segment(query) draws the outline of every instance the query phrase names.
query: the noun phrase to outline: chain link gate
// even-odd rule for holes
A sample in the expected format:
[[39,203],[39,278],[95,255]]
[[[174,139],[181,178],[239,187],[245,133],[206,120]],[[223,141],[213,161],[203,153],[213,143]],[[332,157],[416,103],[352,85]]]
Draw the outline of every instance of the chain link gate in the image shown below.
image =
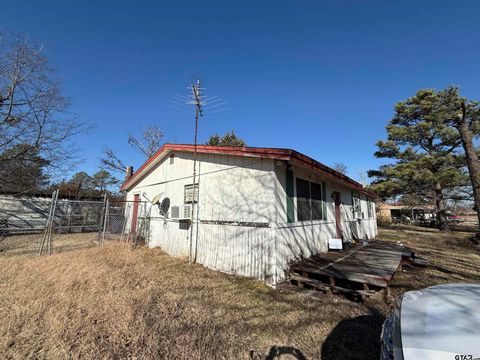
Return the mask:
[[40,242],[38,253],[40,255],[50,254],[54,251],[60,251],[78,249],[92,246],[100,241],[100,237],[104,221],[106,202],[106,198],[103,200],[70,200],[58,199],[58,189],[53,193],[48,216],[42,238]]
[[150,217],[150,208],[145,201],[136,200],[132,201],[118,200],[111,200],[107,199],[105,206],[105,215],[101,238],[102,242],[109,240],[113,240],[130,241],[137,245],[147,244],[149,239]]

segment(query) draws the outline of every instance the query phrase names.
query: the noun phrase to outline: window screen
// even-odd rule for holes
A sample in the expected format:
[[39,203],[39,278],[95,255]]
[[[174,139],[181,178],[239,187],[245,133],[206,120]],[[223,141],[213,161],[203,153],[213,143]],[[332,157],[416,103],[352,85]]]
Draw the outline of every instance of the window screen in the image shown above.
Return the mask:
[[297,210],[297,221],[321,220],[326,218],[323,209],[324,195],[322,191],[322,185],[297,178],[296,181]]
[[360,218],[362,217],[361,208],[361,204],[360,197],[358,194],[354,193],[352,193],[352,198],[353,214],[354,218]]
[[323,219],[322,208],[322,188],[321,184],[313,183],[314,182],[310,183],[311,193],[311,198],[312,216],[312,220],[321,220]]
[[374,208],[375,210],[374,206],[374,202],[370,199],[368,199],[368,216],[370,219],[374,218]]
[[311,220],[310,193],[309,182],[298,178],[296,180],[297,208],[297,221],[302,221]]

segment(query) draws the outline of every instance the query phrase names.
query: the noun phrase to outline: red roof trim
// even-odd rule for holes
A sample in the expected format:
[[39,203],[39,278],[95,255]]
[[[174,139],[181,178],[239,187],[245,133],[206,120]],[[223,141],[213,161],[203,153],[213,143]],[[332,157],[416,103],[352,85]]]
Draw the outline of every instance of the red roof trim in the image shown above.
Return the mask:
[[[208,145],[197,145],[197,152],[202,153],[209,153],[231,155],[239,156],[260,157],[281,160],[292,160],[301,165],[319,170],[336,179],[342,180],[348,183],[364,193],[371,195],[361,184],[329,167],[305,155],[290,149],[274,148],[237,147],[210,146]],[[140,179],[143,171],[146,168],[164,152],[168,150],[173,151],[179,151],[194,152],[195,145],[185,144],[165,144],[151,157],[126,181],[121,186],[120,191],[124,191],[138,179]]]

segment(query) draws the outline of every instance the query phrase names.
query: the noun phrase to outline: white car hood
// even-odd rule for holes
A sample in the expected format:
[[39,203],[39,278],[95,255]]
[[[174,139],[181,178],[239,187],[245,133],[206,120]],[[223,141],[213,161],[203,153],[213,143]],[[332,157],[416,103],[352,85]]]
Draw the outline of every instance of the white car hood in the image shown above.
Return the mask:
[[455,355],[469,355],[475,358],[480,356],[480,285],[474,284],[448,284],[429,287],[419,291],[411,291],[404,294],[401,309],[401,336],[404,360],[415,359],[455,359]]

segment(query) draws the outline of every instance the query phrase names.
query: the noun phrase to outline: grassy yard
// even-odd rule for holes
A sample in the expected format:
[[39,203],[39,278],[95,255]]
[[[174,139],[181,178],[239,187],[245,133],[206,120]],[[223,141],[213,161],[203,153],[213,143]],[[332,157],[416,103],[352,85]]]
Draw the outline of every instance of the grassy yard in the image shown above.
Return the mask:
[[[36,255],[38,253],[40,243],[43,237],[43,232],[41,233],[24,234],[4,236],[0,236],[0,256]],[[96,241],[98,242],[99,236],[99,232],[92,232],[88,233],[65,233],[67,234],[57,233],[53,234],[52,245],[52,252],[55,253],[86,248],[94,246]]]
[[[257,282],[220,273],[170,257],[158,249],[132,248],[125,244],[113,243],[102,246],[55,254],[48,257],[13,256],[0,258],[0,357],[16,359],[35,358],[156,358],[179,359],[260,359],[279,351],[299,351],[308,359],[378,359],[379,334],[387,306],[382,303],[358,304],[334,295],[316,299],[295,293],[280,292]],[[379,238],[403,242],[431,261],[432,267],[398,273],[393,284],[395,295],[410,289],[448,281],[480,281],[480,249],[467,241],[468,233],[441,234],[423,229],[402,227],[381,230]]]
[[395,276],[392,286],[397,295],[411,289],[417,289],[441,283],[452,282],[480,282],[480,247],[469,240],[474,234],[470,232],[454,231],[440,234],[437,230],[410,226],[394,226],[388,229],[380,229],[378,238],[402,243],[406,246],[413,248],[416,254],[426,258],[429,262],[430,266],[420,271],[416,270],[409,272],[399,272]]

